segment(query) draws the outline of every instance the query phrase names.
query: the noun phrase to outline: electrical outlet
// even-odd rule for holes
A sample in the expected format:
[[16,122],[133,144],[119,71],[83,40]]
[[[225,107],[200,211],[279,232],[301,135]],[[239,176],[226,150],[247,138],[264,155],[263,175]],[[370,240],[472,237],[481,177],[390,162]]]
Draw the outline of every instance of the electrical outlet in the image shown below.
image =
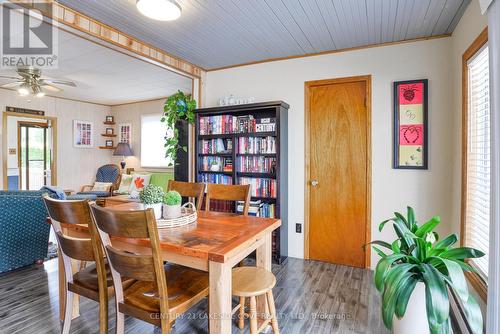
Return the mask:
[[300,223],[296,223],[296,233],[302,233],[302,224]]

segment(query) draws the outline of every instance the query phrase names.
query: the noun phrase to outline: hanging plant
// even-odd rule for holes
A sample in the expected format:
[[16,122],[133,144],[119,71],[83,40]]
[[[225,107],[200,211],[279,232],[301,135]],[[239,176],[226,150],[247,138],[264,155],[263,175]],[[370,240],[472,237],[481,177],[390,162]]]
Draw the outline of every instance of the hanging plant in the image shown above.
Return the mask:
[[162,122],[166,122],[167,126],[173,133],[172,138],[166,133],[164,146],[166,149],[166,157],[169,157],[173,163],[169,164],[172,166],[175,162],[178,150],[181,149],[187,153],[187,146],[181,146],[179,143],[179,132],[175,126],[178,121],[186,120],[190,124],[194,124],[194,110],[196,107],[196,101],[189,95],[184,94],[180,89],[179,91],[167,99],[164,105],[164,113],[161,119]]

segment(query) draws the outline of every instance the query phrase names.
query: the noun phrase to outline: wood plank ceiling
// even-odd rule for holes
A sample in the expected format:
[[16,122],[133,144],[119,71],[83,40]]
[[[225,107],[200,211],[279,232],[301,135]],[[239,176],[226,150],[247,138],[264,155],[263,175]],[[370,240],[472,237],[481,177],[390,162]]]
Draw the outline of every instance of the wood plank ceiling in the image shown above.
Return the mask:
[[310,54],[369,45],[451,34],[471,0],[177,0],[184,12],[179,20],[171,22],[158,22],[142,16],[135,7],[135,0],[59,0],[60,3],[201,67],[209,70],[228,66],[277,58]]

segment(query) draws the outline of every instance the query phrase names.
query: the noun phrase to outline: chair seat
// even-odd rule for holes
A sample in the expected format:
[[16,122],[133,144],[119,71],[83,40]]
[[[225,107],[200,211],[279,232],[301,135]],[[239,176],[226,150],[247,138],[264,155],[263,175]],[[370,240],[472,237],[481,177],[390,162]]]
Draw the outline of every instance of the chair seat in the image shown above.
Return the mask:
[[[182,313],[208,295],[209,278],[207,273],[178,265],[168,265],[164,267],[167,280],[169,311],[172,316],[170,320],[174,320],[176,316]],[[152,282],[137,281],[129,288],[124,293],[124,303],[120,305],[120,311],[152,323],[156,323],[155,319],[148,315],[152,313],[160,313],[160,309],[159,298],[156,284]]]
[[262,268],[254,267],[237,267],[232,270],[232,294],[241,297],[249,297],[262,295],[271,290],[276,285],[276,278],[271,272]]
[[108,191],[86,191],[84,192],[78,192],[77,195],[94,195],[98,197],[108,197],[110,196],[110,192]]
[[98,198],[97,197],[95,194],[75,194],[71,195],[67,195],[66,197],[66,200],[87,200],[87,199],[92,201],[93,199],[94,201]]
[[[94,299],[98,298],[98,291],[99,291],[96,265],[94,263],[89,265],[84,269],[78,272],[73,275],[73,282],[69,284],[69,290],[79,294],[81,294],[89,298]],[[106,261],[105,265],[106,273],[106,282],[108,289],[108,293],[113,293],[114,289],[110,267]],[[129,279],[122,279],[123,289],[127,289],[136,281]]]

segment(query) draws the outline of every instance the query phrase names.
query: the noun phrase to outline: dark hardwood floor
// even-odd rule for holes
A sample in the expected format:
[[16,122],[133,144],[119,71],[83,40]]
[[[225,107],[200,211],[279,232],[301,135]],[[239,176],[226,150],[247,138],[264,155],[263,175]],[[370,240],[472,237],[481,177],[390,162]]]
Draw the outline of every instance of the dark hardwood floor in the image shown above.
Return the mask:
[[[288,259],[284,265],[272,267],[278,281],[274,290],[281,332],[285,334],[292,333],[302,334],[341,333],[389,333],[383,326],[380,313],[380,295],[372,284],[372,271],[312,261],[306,261],[295,259]],[[0,333],[15,333],[32,334],[59,333],[58,306],[58,287],[57,260],[50,260],[43,265],[35,266],[0,275]],[[173,333],[207,333],[206,301],[202,301],[182,319],[178,320]],[[81,316],[72,322],[71,333],[97,333],[98,325],[97,303],[81,298]],[[154,327],[132,318],[127,318],[125,326],[126,332],[140,334],[155,333]],[[110,304],[110,332],[114,332],[114,306]],[[234,324],[232,333],[241,333]],[[245,333],[249,333],[247,324]]]

